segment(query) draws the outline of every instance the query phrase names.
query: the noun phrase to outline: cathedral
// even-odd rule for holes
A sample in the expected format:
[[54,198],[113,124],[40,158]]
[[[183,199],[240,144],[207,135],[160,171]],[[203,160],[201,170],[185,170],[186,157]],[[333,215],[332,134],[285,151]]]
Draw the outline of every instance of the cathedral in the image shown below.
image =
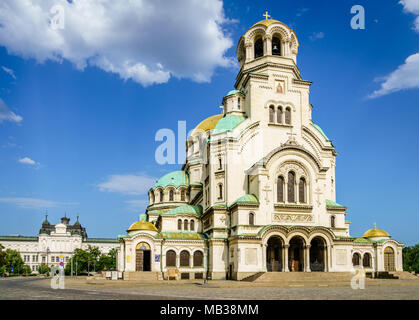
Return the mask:
[[303,79],[297,66],[299,42],[295,31],[266,15],[266,19],[255,24],[239,39],[237,47],[239,70],[234,86],[222,99],[223,112],[201,121],[186,141],[187,156],[181,170],[165,174],[149,190],[149,204],[145,212],[127,230],[127,234],[119,235],[118,268],[124,275],[124,279],[141,279],[140,275],[147,271],[160,279],[167,279],[169,269],[176,269],[181,279],[229,279],[242,280],[260,273],[271,272],[350,272],[356,267],[363,268],[367,273],[402,271],[402,243],[392,239],[387,232],[375,226],[359,238],[350,236],[346,207],[336,201],[336,187],[335,170],[337,153],[332,142],[322,129],[311,120],[313,107],[309,98],[311,82]]

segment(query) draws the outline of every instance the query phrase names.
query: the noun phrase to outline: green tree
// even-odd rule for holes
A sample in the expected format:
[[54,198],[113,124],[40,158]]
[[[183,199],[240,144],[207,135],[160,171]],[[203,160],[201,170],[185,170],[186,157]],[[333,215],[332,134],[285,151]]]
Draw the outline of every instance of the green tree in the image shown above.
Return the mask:
[[24,269],[25,264],[24,263],[19,252],[15,250],[7,249],[6,248],[5,255],[5,261],[6,259],[5,267],[5,271],[9,273],[18,274],[23,274],[25,270]]
[[4,247],[0,244],[0,266],[4,266],[6,264],[5,255],[6,255],[4,251],[3,252]]
[[419,273],[419,244],[416,244],[418,245],[403,248],[402,255],[403,253],[403,269],[406,271]]
[[38,271],[40,274],[45,274],[49,272],[50,270],[50,269],[45,263],[42,263],[40,266],[39,264]]
[[116,268],[116,254],[117,250],[118,249],[114,248],[110,250],[108,254],[102,254],[99,259],[98,264],[97,271],[108,270],[115,270]]
[[101,253],[98,247],[93,247],[89,245],[87,250],[75,249],[72,257],[65,267],[65,272],[67,275],[70,274],[71,268],[71,264],[73,261],[73,274],[80,274],[89,271],[97,271],[98,264]]

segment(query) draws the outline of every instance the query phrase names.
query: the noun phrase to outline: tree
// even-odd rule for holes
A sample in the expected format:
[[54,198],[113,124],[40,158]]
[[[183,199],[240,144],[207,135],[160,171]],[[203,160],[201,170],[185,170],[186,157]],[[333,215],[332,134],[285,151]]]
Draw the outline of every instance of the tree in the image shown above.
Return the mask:
[[413,271],[417,273],[419,272],[419,244],[416,244],[418,245],[403,248],[402,255],[403,253],[403,269],[406,271],[413,272]]
[[4,247],[0,244],[0,275],[4,277],[5,272],[6,274],[6,267],[5,269],[6,261],[5,257],[6,253],[3,251]]
[[79,274],[89,271],[93,271],[93,270],[97,271],[98,263],[101,253],[98,247],[93,247],[89,245],[87,250],[79,249],[75,249],[72,257],[65,267],[65,273],[70,274],[71,268],[71,264],[73,261],[73,272]]
[[44,263],[42,263],[38,268],[38,272],[41,274],[45,274],[49,272],[50,270],[50,268]]
[[25,265],[23,261],[19,252],[15,250],[7,249],[6,248],[5,255],[5,261],[6,259],[5,267],[5,271],[9,273],[18,274],[22,274],[24,271],[24,267]]
[[114,248],[110,250],[108,254],[102,254],[99,259],[97,269],[97,271],[108,270],[115,270],[116,268],[116,254],[117,250],[118,249]]

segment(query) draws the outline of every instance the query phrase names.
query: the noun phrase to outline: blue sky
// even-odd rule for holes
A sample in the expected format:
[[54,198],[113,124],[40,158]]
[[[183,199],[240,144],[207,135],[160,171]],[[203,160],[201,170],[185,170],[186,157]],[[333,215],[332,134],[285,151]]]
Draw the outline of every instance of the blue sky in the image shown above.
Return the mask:
[[[348,206],[347,220],[352,221],[351,235],[360,236],[376,222],[396,239],[410,245],[418,243],[419,210],[414,201],[418,194],[419,171],[416,166],[418,157],[419,77],[419,10],[419,0],[389,1],[211,1],[193,6],[186,0],[176,9],[165,9],[163,1],[152,1],[153,9],[138,22],[127,8],[111,8],[121,18],[110,27],[106,25],[108,16],[98,17],[100,24],[79,23],[81,18],[66,2],[49,0],[43,6],[45,16],[55,2],[66,8],[66,26],[61,39],[45,31],[32,16],[37,12],[18,5],[0,6],[0,234],[36,235],[47,208],[50,222],[55,223],[66,213],[74,222],[77,212],[90,237],[114,237],[123,233],[145,208],[146,192],[153,181],[165,173],[179,169],[181,165],[158,165],[153,155],[159,143],[154,138],[158,129],[169,128],[176,132],[178,120],[186,120],[188,130],[192,129],[204,118],[220,112],[221,98],[233,87],[237,71],[235,49],[240,36],[268,10],[272,16],[295,29],[300,42],[298,63],[303,79],[312,81],[310,101],[314,106],[313,118],[332,140],[338,153],[336,175],[337,201]],[[351,8],[355,3],[365,7],[365,31],[350,28]],[[22,24],[8,18],[12,14],[22,18]]]

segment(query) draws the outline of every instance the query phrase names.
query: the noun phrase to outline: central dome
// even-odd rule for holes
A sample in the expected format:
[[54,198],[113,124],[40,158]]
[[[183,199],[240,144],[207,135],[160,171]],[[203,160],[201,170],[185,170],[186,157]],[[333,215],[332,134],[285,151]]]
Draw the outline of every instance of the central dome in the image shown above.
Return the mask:
[[273,19],[266,19],[262,20],[253,25],[252,28],[255,26],[260,25],[265,25],[263,26],[267,27],[272,24],[275,23],[281,23],[280,21]]

